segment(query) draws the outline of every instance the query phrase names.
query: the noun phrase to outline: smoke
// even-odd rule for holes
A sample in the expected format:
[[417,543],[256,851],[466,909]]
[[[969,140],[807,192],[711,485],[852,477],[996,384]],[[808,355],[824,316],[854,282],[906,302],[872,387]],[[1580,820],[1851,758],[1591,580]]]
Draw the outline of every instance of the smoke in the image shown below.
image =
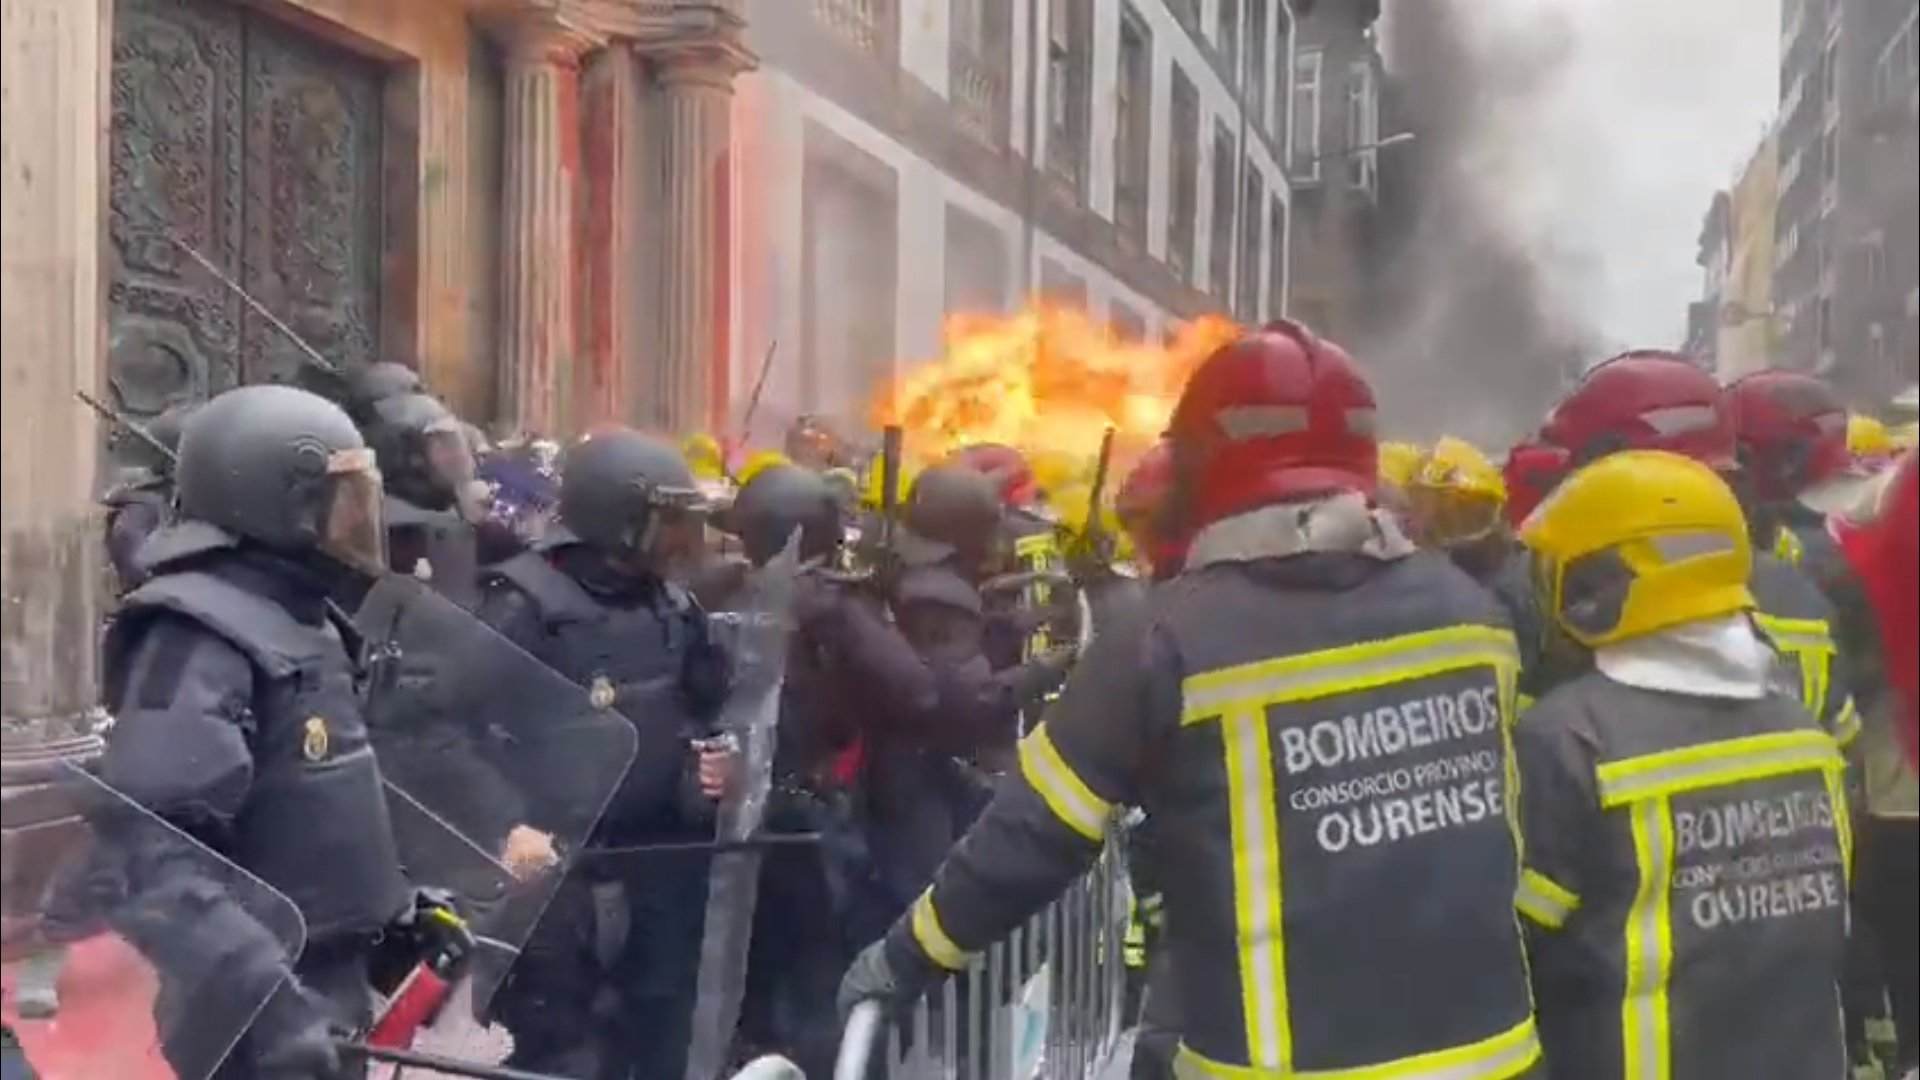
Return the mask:
[[1380,372],[1388,419],[1413,436],[1432,436],[1440,427],[1497,447],[1532,428],[1569,379],[1590,362],[1629,347],[1679,347],[1687,304],[1701,292],[1696,237],[1713,192],[1731,185],[1777,103],[1779,0],[1399,0],[1387,5],[1382,34],[1390,75],[1383,131],[1412,130],[1418,141],[1382,151],[1380,310],[1363,354]]
[[1576,47],[1572,26],[1561,11],[1536,6],[1504,17],[1488,14],[1486,0],[1421,0],[1391,5],[1385,34],[1391,83],[1382,128],[1416,132],[1417,142],[1384,151],[1383,172],[1378,285],[1381,309],[1361,350],[1379,374],[1390,431],[1423,439],[1448,431],[1493,447],[1507,444],[1538,419],[1560,390],[1565,373],[1602,346],[1599,329],[1576,300],[1594,274],[1593,256],[1570,246],[1543,221],[1539,134],[1551,121],[1543,112]]

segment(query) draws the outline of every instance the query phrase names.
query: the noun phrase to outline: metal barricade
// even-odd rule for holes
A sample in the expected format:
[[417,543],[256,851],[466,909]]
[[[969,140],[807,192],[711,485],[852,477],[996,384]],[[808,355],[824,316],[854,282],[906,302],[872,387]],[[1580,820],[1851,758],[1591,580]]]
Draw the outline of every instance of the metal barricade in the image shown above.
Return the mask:
[[847,1025],[835,1080],[1094,1080],[1116,1050],[1127,1021],[1123,1014],[1126,980],[1122,951],[1130,898],[1121,841],[1111,833],[1094,867],[1053,903],[971,961],[968,968],[934,987],[907,1015],[888,1025],[873,1004],[858,1007]]

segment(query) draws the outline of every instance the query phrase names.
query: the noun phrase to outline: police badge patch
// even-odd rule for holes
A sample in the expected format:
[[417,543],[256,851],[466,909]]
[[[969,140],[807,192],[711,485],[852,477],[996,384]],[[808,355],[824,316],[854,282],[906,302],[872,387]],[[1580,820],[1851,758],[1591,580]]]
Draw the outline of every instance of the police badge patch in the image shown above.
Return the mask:
[[612,707],[617,699],[614,689],[608,678],[604,675],[596,675],[591,682],[589,689],[589,702],[596,709],[604,710]]
[[324,718],[317,716],[308,717],[304,725],[303,756],[310,762],[319,762],[327,756],[330,742],[328,729]]

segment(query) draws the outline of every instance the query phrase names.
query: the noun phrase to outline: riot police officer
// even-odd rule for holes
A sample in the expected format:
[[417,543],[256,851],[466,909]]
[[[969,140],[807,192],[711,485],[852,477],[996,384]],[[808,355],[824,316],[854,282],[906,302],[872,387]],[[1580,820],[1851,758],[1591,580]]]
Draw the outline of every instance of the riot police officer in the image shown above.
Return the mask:
[[438,592],[468,609],[478,602],[479,551],[475,522],[483,512],[471,441],[459,419],[434,397],[418,392],[390,394],[364,404],[362,430],[379,463],[385,483],[389,562],[393,570],[428,581]]
[[128,467],[121,479],[102,500],[108,511],[106,522],[106,552],[122,591],[132,589],[145,580],[146,572],[138,563],[137,552],[146,539],[165,522],[174,498],[174,458],[186,418],[195,406],[189,404],[170,407],[142,428],[147,438],[133,437],[124,454]]
[[[531,549],[486,571],[479,617],[536,658],[589,690],[598,705],[619,709],[640,731],[635,763],[593,839],[601,849],[679,840],[711,840],[711,802],[724,789],[725,756],[695,751],[696,741],[710,735],[728,686],[728,660],[709,634],[706,616],[687,592],[664,574],[701,537],[703,498],[677,448],[628,429],[606,427],[572,445],[561,462],[559,521]],[[705,893],[706,860],[701,855],[637,854],[586,859],[553,902],[499,997],[500,1014],[515,1036],[515,1066],[576,1076],[678,1077],[685,1055]]]
[[[368,959],[373,941],[412,911],[412,893],[399,864],[377,767],[356,698],[355,634],[334,617],[327,598],[342,576],[384,571],[380,476],[357,430],[342,410],[316,395],[286,387],[258,386],[227,391],[200,408],[185,424],[177,466],[179,518],[152,535],[142,553],[151,578],[125,597],[104,648],[106,704],[116,717],[100,768],[105,782],[237,863],[295,902],[306,922],[308,946],[229,1064],[236,1076],[330,1077],[339,1067],[331,1033],[362,1027],[369,1014]],[[239,978],[288,961],[262,952],[245,913],[216,906],[187,925],[152,927],[135,942],[163,974],[185,954],[219,958]],[[169,861],[164,851],[149,851],[130,872],[130,887],[147,896],[217,895],[220,889],[175,879],[193,860]],[[196,952],[175,939],[186,932],[229,937],[231,947]]]
[[1195,530],[1181,577],[1156,588],[1148,617],[1097,636],[1045,721],[1021,742],[1020,765],[908,914],[858,959],[842,983],[841,1000],[906,1000],[1026,919],[1095,860],[1116,804],[1143,805],[1165,828],[1166,932],[1182,988],[1182,1074],[1230,1077],[1330,1074],[1523,1076],[1540,1057],[1513,903],[1518,860],[1505,767],[1515,649],[1495,601],[1440,554],[1417,551],[1367,499],[1376,482],[1372,392],[1343,350],[1282,321],[1220,348],[1194,372],[1172,417],[1178,518]]

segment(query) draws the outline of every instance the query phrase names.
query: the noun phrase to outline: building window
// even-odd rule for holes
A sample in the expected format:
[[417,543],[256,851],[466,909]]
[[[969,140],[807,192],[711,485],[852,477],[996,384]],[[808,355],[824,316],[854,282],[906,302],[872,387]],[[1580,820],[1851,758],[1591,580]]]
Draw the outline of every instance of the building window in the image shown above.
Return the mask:
[[1084,177],[1088,100],[1087,92],[1090,42],[1089,0],[1053,0],[1048,9],[1048,141],[1046,157],[1049,171],[1081,195]]
[[1241,206],[1240,245],[1236,269],[1235,312],[1243,322],[1254,322],[1258,316],[1256,308],[1259,294],[1261,222],[1261,210],[1266,201],[1265,186],[1260,173],[1250,160],[1244,163],[1244,175]]
[[1377,150],[1371,148],[1377,141],[1377,97],[1374,90],[1373,70],[1369,63],[1363,60],[1350,65],[1346,89],[1346,164],[1347,180],[1350,186],[1370,192],[1374,189]]
[[1169,208],[1167,261],[1181,281],[1192,283],[1196,234],[1199,142],[1204,137],[1199,121],[1197,91],[1193,82],[1177,63],[1173,67],[1170,140],[1172,145],[1171,197]]
[[1839,99],[1839,43],[1837,39],[1828,42],[1823,52],[1820,69],[1822,90],[1821,100],[1826,108],[1830,110],[1837,106]]
[[1884,282],[1886,275],[1886,249],[1884,232],[1876,229],[1862,243],[1861,259],[1863,284],[1869,288],[1876,288]]
[[1297,53],[1293,63],[1292,100],[1293,139],[1292,144],[1293,174],[1296,179],[1308,183],[1318,182],[1321,174],[1320,110],[1323,55],[1318,49]]
[[1244,69],[1240,66],[1239,41],[1239,9],[1238,0],[1219,0],[1217,12],[1217,24],[1215,43],[1221,57],[1226,61],[1231,81],[1237,83]]
[[1285,286],[1287,251],[1286,207],[1276,193],[1269,206],[1267,265],[1268,269],[1266,318],[1270,320],[1282,317],[1286,313]]
[[1054,304],[1075,310],[1084,310],[1087,302],[1087,284],[1085,279],[1073,273],[1051,258],[1043,257],[1041,261],[1041,290],[1045,299]]
[[838,36],[863,51],[890,62],[897,62],[898,52],[897,0],[816,0],[814,7],[816,17]]
[[1122,234],[1144,247],[1149,178],[1151,63],[1151,37],[1146,23],[1131,4],[1121,11],[1115,127],[1115,220]]
[[1110,302],[1108,323],[1111,336],[1115,341],[1126,344],[1136,344],[1144,342],[1146,338],[1146,324],[1143,317],[1122,301],[1115,299]]
[[1209,257],[1209,287],[1214,296],[1224,304],[1230,304],[1232,297],[1230,286],[1232,252],[1235,240],[1234,219],[1235,178],[1236,174],[1233,137],[1224,124],[1216,123],[1213,145],[1212,195],[1213,199]]
[[1248,77],[1244,95],[1251,103],[1254,123],[1263,129],[1267,128],[1269,95],[1267,72],[1267,22],[1268,0],[1249,0],[1248,16],[1247,55]]
[[1827,352],[1832,347],[1832,299],[1823,295],[1818,302],[1816,310],[1816,350],[1821,353]]
[[1273,85],[1263,92],[1263,98],[1270,99],[1267,130],[1275,146],[1285,148],[1287,144],[1286,131],[1288,109],[1286,96],[1288,92],[1283,67],[1287,60],[1292,29],[1290,9],[1286,3],[1279,3],[1274,10],[1275,31],[1274,36],[1275,76],[1271,81]]
[[1830,128],[1821,136],[1822,178],[1823,189],[1822,196],[1823,210],[1832,208],[1828,204],[1831,200],[1830,190],[1837,184],[1839,155],[1838,150],[1837,129]]
[[1005,145],[1008,119],[1007,92],[1011,64],[1010,25],[1011,0],[952,0],[950,11],[950,57],[949,98],[963,127],[995,147]]

